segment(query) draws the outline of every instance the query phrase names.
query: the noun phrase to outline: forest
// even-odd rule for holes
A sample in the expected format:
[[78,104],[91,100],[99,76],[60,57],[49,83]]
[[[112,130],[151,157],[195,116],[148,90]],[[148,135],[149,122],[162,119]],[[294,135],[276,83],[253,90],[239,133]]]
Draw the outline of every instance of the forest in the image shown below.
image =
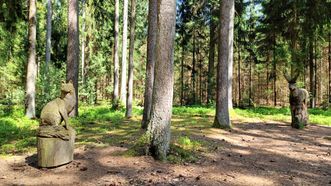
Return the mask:
[[331,0],[152,0],[0,0],[0,185],[327,185],[331,183]]

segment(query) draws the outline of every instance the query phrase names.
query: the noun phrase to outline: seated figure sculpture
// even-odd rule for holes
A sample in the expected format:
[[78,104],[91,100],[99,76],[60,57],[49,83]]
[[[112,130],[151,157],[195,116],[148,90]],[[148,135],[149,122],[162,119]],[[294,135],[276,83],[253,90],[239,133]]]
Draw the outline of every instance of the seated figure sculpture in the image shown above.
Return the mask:
[[61,87],[61,94],[60,98],[57,98],[53,100],[46,104],[46,106],[42,109],[40,118],[41,120],[40,126],[48,125],[60,125],[63,120],[65,124],[65,128],[68,129],[68,116],[73,110],[76,103],[75,90],[71,80],[69,83],[63,83]]
[[[40,119],[40,126],[38,130],[37,137],[38,164],[38,166],[43,167],[54,167],[58,166],[63,165],[72,161],[73,159],[75,132],[73,128],[69,126],[69,122],[68,118],[70,114],[74,109],[76,103],[76,99],[75,90],[73,85],[71,81],[67,83],[63,83],[61,87],[61,93],[60,97],[53,100],[46,104],[44,108],[42,109]],[[61,125],[64,120],[64,126]]]

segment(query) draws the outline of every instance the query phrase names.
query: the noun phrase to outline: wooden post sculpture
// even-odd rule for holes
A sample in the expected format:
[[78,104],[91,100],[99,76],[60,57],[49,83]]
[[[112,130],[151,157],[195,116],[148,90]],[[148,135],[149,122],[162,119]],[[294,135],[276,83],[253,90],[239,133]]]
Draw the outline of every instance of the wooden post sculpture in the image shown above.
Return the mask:
[[[61,87],[61,94],[60,98],[56,98],[45,105],[41,112],[40,120],[40,126],[37,135],[38,167],[55,167],[69,163],[73,160],[74,147],[75,133],[74,129],[68,126],[68,117],[70,113],[74,108],[76,100],[74,87],[71,81],[68,83],[63,83]],[[62,121],[64,121],[64,126],[61,125]]]
[[291,77],[285,72],[284,71],[284,75],[289,85],[290,95],[289,99],[290,103],[291,117],[292,118],[291,125],[293,128],[300,129],[304,128],[308,123],[309,116],[308,118],[307,103],[309,98],[309,94],[308,91],[302,88],[299,88],[296,86],[296,82],[299,75],[299,71],[296,71],[293,77]]

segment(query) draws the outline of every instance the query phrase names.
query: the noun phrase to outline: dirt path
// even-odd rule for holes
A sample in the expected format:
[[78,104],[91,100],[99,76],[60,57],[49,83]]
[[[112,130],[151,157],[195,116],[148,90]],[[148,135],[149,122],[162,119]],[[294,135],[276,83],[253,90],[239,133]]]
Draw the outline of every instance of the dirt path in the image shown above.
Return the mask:
[[291,129],[288,125],[279,123],[254,123],[252,124],[235,124],[231,131],[226,131],[215,129],[203,129],[191,134],[196,138],[203,138],[215,144],[216,149],[211,152],[201,154],[201,158],[195,163],[176,165],[158,162],[147,156],[133,157],[118,156],[119,152],[123,152],[127,149],[122,147],[90,148],[80,147],[75,150],[75,160],[70,164],[55,169],[39,169],[35,167],[35,156],[18,156],[8,159],[0,159],[0,185],[207,185],[293,185],[331,185],[331,141],[322,137],[331,135],[331,128],[311,125],[304,130]]

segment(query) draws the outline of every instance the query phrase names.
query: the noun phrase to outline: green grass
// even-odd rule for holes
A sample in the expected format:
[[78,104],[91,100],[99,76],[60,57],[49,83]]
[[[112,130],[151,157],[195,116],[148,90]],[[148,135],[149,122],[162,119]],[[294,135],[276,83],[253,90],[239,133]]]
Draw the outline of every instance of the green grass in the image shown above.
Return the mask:
[[30,120],[23,116],[23,109],[19,107],[13,107],[10,109],[10,113],[6,112],[7,107],[0,111],[0,154],[11,154],[18,153],[27,152],[33,149],[36,145],[36,140],[35,136],[36,134],[36,130],[38,127],[38,122],[34,120]]
[[[70,120],[77,133],[76,145],[99,146],[107,146],[111,145],[128,147],[130,149],[126,155],[137,155],[145,152],[144,148],[139,147],[146,147],[146,140],[140,137],[145,133],[140,129],[142,110],[139,106],[134,108],[134,117],[130,119],[124,118],[125,109],[117,111],[113,110],[108,105],[94,106],[90,106],[82,105],[79,110],[80,116]],[[215,108],[211,107],[192,106],[192,107],[173,107],[172,132],[172,141],[170,154],[169,158],[171,162],[181,162],[192,161],[196,160],[195,151],[208,150],[209,142],[196,138],[201,130],[210,128],[214,119]],[[36,132],[39,123],[38,120],[30,120],[25,117],[22,107],[12,106],[0,106],[0,154],[3,155],[17,154],[36,151]],[[272,121],[290,122],[290,112],[288,108],[276,108],[258,107],[260,108],[242,109],[235,109],[231,111],[231,118],[240,123],[263,121],[274,120]],[[322,125],[331,126],[331,110],[314,109],[310,109],[310,123]],[[201,148],[206,146],[207,149]]]

